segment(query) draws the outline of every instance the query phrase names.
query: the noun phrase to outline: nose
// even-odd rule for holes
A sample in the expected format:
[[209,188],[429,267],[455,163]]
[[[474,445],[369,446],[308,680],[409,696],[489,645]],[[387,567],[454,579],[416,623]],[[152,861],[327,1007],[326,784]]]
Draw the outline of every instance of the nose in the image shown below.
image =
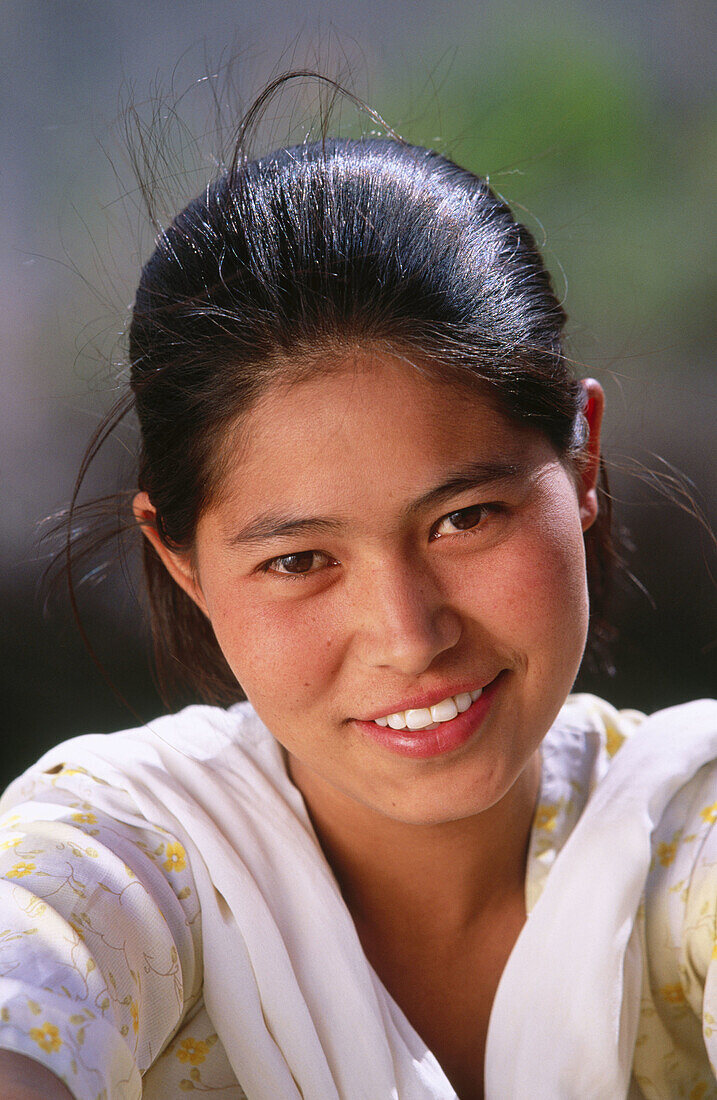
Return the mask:
[[429,668],[438,655],[456,645],[463,631],[460,616],[449,603],[434,577],[415,563],[406,561],[388,568],[385,563],[372,569],[369,575],[363,578],[359,615],[354,634],[354,644],[359,658],[364,664],[374,668],[392,669],[414,677]]

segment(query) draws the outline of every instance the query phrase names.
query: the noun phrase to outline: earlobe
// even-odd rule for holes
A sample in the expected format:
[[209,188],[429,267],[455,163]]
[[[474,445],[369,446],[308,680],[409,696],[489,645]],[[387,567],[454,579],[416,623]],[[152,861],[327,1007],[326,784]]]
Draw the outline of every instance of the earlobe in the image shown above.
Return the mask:
[[583,450],[583,463],[580,475],[580,494],[579,499],[582,530],[586,531],[594,522],[598,514],[598,504],[597,487],[600,470],[600,434],[605,401],[604,392],[600,383],[593,379],[585,379],[581,382],[586,398],[584,414],[588,429],[588,437]]
[[208,614],[202,591],[197,579],[188,554],[181,553],[169,549],[161,539],[157,526],[157,512],[147,493],[141,490],[133,499],[133,514],[143,533],[173,579],[179,586],[197,605],[204,614]]

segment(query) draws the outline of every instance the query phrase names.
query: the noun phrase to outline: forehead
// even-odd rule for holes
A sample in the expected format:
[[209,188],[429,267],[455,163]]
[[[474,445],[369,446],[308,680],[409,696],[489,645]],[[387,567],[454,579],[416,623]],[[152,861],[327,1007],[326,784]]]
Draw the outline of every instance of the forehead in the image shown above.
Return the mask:
[[521,465],[556,457],[543,436],[506,418],[486,396],[442,379],[430,370],[398,356],[381,352],[353,351],[301,382],[271,385],[243,420],[239,431],[227,438],[220,494],[224,502],[242,511],[275,503],[365,509],[388,500],[408,499],[445,472],[469,461]]

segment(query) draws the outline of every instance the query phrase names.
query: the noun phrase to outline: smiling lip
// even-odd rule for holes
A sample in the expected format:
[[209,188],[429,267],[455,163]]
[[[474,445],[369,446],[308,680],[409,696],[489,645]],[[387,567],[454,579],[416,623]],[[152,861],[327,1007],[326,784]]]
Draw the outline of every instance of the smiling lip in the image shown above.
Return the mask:
[[379,726],[375,721],[354,719],[353,723],[360,732],[376,743],[397,754],[414,758],[428,758],[447,753],[465,744],[480,727],[503,677],[499,675],[485,687],[477,700],[465,711],[434,729],[410,730],[395,730],[390,727]]
[[469,687],[461,686],[451,690],[440,689],[430,692],[424,692],[413,696],[397,705],[380,711],[364,720],[355,719],[355,721],[374,722],[379,717],[387,717],[391,714],[400,713],[409,709],[427,709],[446,699],[461,694],[467,694],[481,687],[485,691],[494,681],[490,681],[485,686],[477,685],[474,681]]

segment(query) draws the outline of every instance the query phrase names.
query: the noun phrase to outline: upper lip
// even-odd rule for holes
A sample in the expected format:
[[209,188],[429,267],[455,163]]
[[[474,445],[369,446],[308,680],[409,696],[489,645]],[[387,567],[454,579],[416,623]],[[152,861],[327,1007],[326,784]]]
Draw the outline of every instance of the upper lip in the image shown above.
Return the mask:
[[359,719],[363,721],[373,721],[379,717],[386,717],[392,714],[401,712],[406,710],[428,708],[449,697],[467,693],[486,687],[493,681],[494,677],[489,680],[476,678],[468,684],[464,683],[456,687],[446,686],[429,691],[424,691],[403,699],[397,705],[388,705],[382,709],[375,710],[367,717]]

